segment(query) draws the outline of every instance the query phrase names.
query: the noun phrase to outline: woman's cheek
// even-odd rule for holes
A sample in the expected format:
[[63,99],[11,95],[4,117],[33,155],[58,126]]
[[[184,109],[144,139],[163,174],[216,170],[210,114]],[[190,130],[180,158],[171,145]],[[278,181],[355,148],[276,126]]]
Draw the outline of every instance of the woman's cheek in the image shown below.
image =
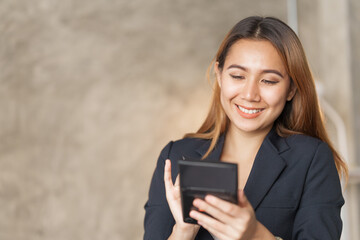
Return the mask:
[[280,108],[279,111],[281,112],[286,102],[286,92],[282,89],[281,88],[277,89],[265,90],[261,91],[261,97],[264,102],[266,102],[267,105],[271,107],[275,107]]
[[226,99],[230,100],[236,97],[240,94],[241,88],[240,84],[236,84],[228,82],[224,82],[224,83],[221,89],[222,93],[222,94]]

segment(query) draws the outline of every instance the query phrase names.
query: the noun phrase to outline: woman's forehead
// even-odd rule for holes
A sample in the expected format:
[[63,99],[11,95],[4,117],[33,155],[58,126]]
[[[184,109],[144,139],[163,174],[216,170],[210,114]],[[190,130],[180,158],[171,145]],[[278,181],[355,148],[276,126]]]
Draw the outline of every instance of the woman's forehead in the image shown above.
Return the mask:
[[247,68],[266,69],[276,69],[280,71],[285,73],[286,71],[285,65],[280,55],[277,50],[272,43],[266,40],[240,39],[231,46],[227,55],[225,61],[224,67],[225,69],[231,65],[236,64],[240,65]]

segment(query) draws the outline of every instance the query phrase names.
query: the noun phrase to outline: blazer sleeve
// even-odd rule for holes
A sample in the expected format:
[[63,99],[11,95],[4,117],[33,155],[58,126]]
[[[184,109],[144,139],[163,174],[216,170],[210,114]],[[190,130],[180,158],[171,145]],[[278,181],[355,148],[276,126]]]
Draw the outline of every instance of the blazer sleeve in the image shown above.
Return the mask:
[[175,223],[167,202],[165,193],[164,176],[164,171],[165,161],[169,156],[171,150],[172,142],[171,142],[165,146],[160,155],[157,162],[156,168],[153,175],[148,196],[148,199],[145,205],[144,231],[144,240],[157,239],[161,240],[166,239],[170,236],[173,227]]
[[339,177],[335,165],[332,151],[326,143],[321,142],[318,146],[308,170],[302,196],[295,219],[292,239],[300,240],[301,239],[340,239],[342,228],[342,222],[340,216],[340,210],[344,203]]

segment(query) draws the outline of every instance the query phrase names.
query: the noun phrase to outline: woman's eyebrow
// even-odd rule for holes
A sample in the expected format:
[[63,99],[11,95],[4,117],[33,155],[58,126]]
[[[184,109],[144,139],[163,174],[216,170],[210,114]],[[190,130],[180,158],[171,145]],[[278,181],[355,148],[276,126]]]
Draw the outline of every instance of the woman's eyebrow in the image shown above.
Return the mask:
[[267,69],[262,71],[264,73],[273,73],[281,77],[281,78],[285,78],[284,77],[279,71],[271,69]]
[[[278,71],[274,69],[266,69],[261,72],[263,73],[273,73],[281,77],[282,78],[284,78],[283,74],[282,74]],[[235,64],[230,65],[227,69],[236,68],[241,69],[247,72],[248,72],[248,68],[245,67],[241,65]]]
[[230,65],[227,69],[236,68],[243,69],[241,70],[247,71],[249,70],[245,67],[240,65],[234,64]]

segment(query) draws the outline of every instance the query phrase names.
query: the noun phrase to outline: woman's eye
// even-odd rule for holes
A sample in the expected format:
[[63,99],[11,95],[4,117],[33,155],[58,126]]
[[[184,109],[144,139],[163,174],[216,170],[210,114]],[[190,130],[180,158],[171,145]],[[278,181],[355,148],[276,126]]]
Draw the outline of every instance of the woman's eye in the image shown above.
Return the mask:
[[273,85],[279,82],[277,81],[263,79],[262,82],[266,84]]
[[230,74],[231,77],[235,79],[244,79],[245,77],[241,75],[232,75]]

